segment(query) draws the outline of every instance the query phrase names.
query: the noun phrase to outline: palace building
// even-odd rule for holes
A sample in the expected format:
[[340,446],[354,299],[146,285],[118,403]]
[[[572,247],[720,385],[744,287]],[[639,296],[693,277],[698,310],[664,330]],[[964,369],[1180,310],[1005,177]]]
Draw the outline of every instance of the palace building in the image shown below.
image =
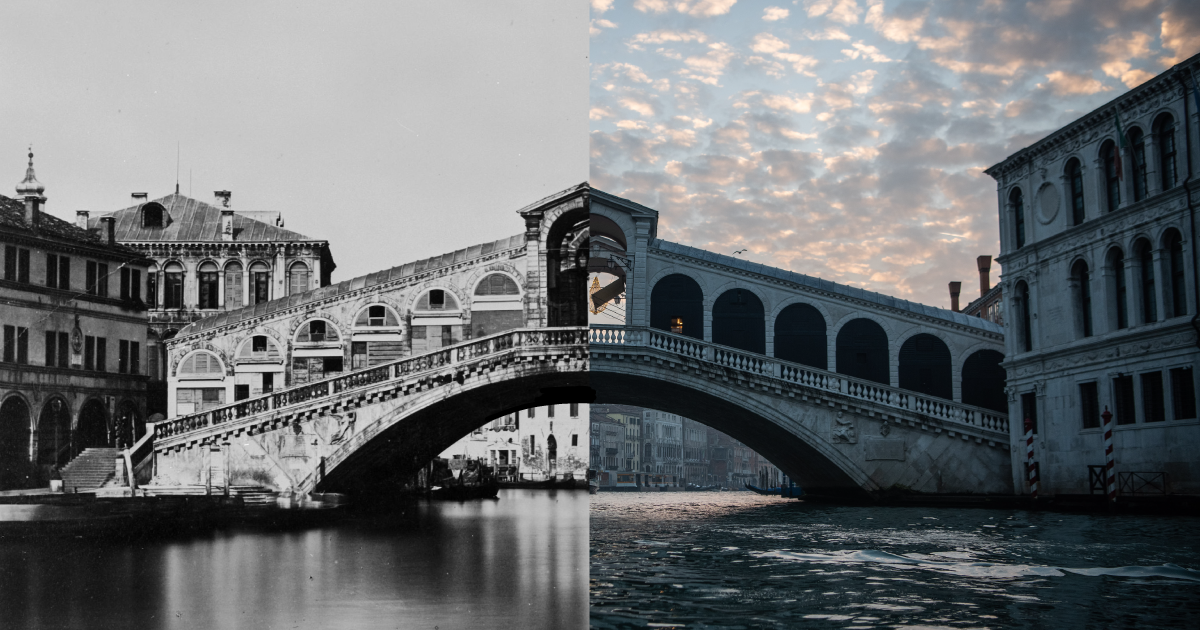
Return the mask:
[[4,255],[0,289],[3,348],[0,358],[0,489],[44,487],[48,479],[85,448],[128,446],[144,433],[146,381],[147,318],[142,279],[148,277],[150,262],[137,250],[115,243],[113,220],[100,220],[97,230],[87,230],[45,213],[45,187],[35,178],[32,151],[25,179],[16,188],[16,199],[0,196],[0,239]]
[[[176,193],[149,201],[147,193],[133,193],[131,206],[100,217],[90,217],[88,211],[77,211],[77,225],[94,227],[109,218],[114,221],[116,241],[152,260],[144,293],[149,312],[149,340],[147,373],[151,378],[150,412],[172,415],[167,408],[165,342],[188,324],[220,313],[263,304],[281,297],[303,294],[312,289],[329,285],[335,265],[327,242],[287,230],[279,212],[233,210],[231,191],[216,191],[214,204],[205,203]],[[245,385],[261,393],[282,385],[282,380],[272,380],[282,370],[281,357],[271,355],[266,348],[256,346],[249,351],[260,357],[254,378],[247,377]]]
[[[1115,467],[1121,492],[1200,493],[1200,421],[1197,416],[1197,345],[1196,211],[1200,195],[1192,192],[1200,168],[1198,104],[1192,77],[1200,65],[1198,55],[1153,78],[986,170],[997,181],[1003,270],[1008,406],[1012,419],[1029,418],[1035,430],[1034,449],[1041,494],[1084,494],[1097,489],[1098,467],[1106,464],[1102,412],[1112,412]],[[1015,488],[1029,492],[1022,421],[1011,422]]]

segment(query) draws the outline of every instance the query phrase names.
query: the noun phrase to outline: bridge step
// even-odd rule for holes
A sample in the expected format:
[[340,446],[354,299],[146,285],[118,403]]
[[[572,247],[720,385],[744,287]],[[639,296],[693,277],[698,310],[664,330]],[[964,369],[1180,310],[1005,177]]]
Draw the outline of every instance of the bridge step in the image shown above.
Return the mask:
[[75,458],[62,469],[63,488],[67,492],[72,492],[94,490],[104,486],[107,481],[114,476],[115,468],[115,460],[121,452],[115,448],[89,448]]

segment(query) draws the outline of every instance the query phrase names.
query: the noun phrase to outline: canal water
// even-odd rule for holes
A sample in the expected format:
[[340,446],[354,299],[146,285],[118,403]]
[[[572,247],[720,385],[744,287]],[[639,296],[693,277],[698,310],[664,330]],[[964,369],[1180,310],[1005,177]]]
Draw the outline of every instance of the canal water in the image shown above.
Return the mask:
[[740,492],[682,493],[602,493],[591,497],[591,539],[590,616],[592,629],[631,628],[1200,628],[1200,518],[1186,517],[1060,514],[1017,510],[822,506]]
[[78,540],[0,540],[0,628],[307,628],[336,629],[581,628],[587,625],[588,567],[588,494],[580,491],[502,490],[498,501],[418,503],[402,515],[351,518],[332,525],[282,531],[236,528],[194,536],[106,543]]

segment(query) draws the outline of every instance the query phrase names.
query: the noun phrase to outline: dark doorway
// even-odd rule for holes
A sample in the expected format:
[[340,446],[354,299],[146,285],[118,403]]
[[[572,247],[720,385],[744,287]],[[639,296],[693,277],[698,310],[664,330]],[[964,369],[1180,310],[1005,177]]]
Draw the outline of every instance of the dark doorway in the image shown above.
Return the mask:
[[93,399],[84,404],[81,410],[76,430],[75,453],[77,454],[88,448],[110,446],[109,434],[106,415],[103,405],[100,401]]
[[29,456],[31,414],[28,406],[23,399],[11,395],[0,407],[0,489],[28,488],[33,482]]
[[589,255],[589,222],[586,210],[567,212],[557,219],[550,229],[546,240],[547,288],[547,322],[550,327],[587,326],[588,304],[587,264]]
[[64,466],[70,459],[71,436],[70,431],[70,410],[65,401],[60,398],[54,398],[43,406],[38,422],[37,437],[38,466],[47,471]]
[[777,358],[827,370],[828,358],[826,323],[819,311],[809,304],[794,304],[785,308],[776,319],[774,333],[774,353]]
[[950,351],[943,341],[931,334],[917,334],[905,341],[900,350],[898,365],[899,388],[952,400],[952,376]]
[[888,354],[888,339],[886,333],[880,325],[868,319],[855,319],[843,326],[839,332],[836,341],[836,369],[838,373],[883,384],[890,384],[890,376]]
[[1005,413],[1009,411],[1004,389],[1006,384],[1006,370],[1000,365],[1004,358],[1002,353],[992,350],[980,350],[969,356],[964,364],[962,374],[962,403]]
[[548,469],[549,473],[553,475],[557,469],[557,439],[551,434],[547,439],[547,447]]
[[125,448],[130,447],[145,434],[145,430],[140,419],[136,404],[132,401],[126,400],[121,403],[117,416],[117,431],[120,445]]
[[650,327],[657,329],[672,332],[698,339],[703,339],[703,293],[697,282],[684,274],[673,274],[660,279],[655,285],[651,293]]
[[713,307],[712,338],[713,343],[727,346],[765,355],[765,321],[763,304],[759,298],[750,291],[742,289],[734,289],[725,292],[717,299]]

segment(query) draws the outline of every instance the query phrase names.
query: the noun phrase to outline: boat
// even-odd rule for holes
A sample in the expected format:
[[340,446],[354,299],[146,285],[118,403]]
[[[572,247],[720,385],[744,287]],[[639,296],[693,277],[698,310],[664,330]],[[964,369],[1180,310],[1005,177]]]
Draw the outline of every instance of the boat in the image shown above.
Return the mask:
[[466,484],[451,484],[444,487],[435,487],[431,489],[428,495],[430,499],[439,500],[462,501],[478,499],[493,499],[498,498],[499,484],[493,480],[489,482]]
[[786,487],[762,488],[746,483],[745,488],[761,495],[776,496],[780,496],[784,498],[800,498],[804,493],[801,487],[792,485]]

